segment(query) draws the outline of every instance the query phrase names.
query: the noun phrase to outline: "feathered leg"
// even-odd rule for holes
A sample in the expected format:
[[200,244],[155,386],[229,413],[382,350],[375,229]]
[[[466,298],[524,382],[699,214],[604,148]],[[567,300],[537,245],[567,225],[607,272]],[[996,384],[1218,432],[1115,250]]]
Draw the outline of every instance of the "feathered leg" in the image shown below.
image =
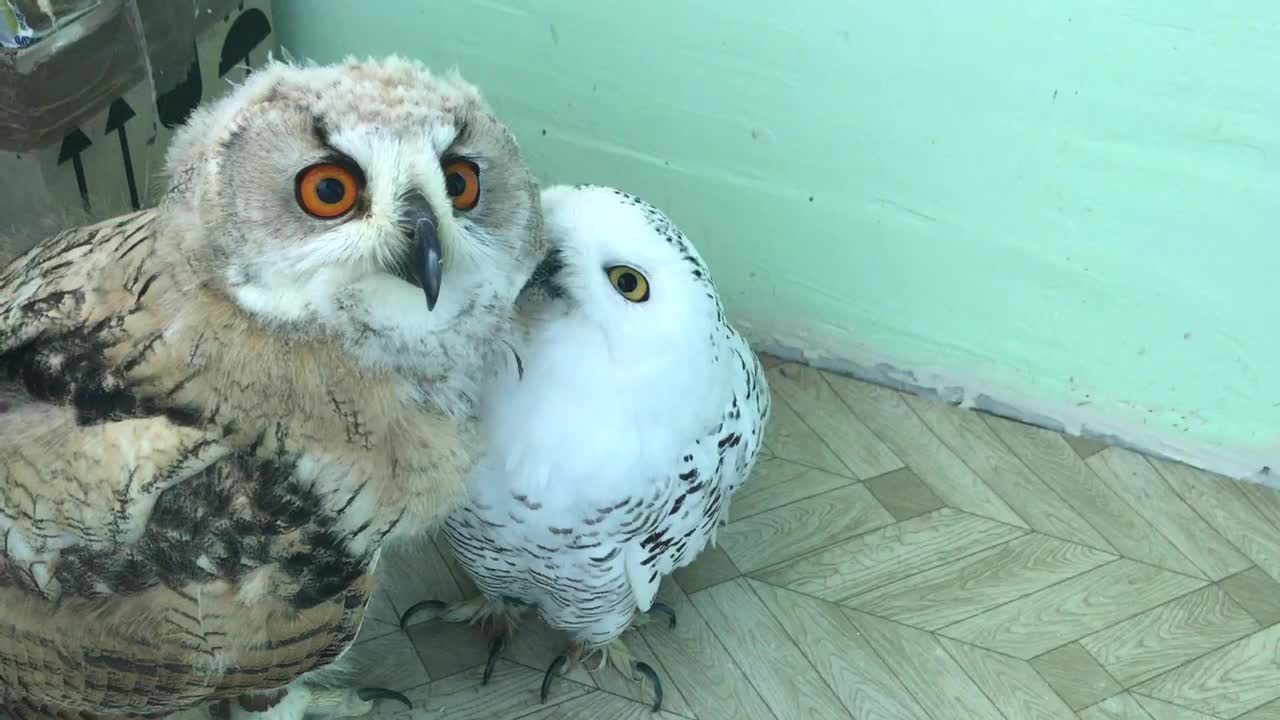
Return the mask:
[[489,639],[489,654],[483,676],[482,684],[488,683],[499,655],[506,649],[519,623],[528,609],[527,605],[511,599],[491,600],[481,595],[463,602],[451,605],[442,601],[430,600],[417,603],[405,611],[400,618],[401,628],[407,631],[409,619],[423,612],[433,612],[432,619],[455,623],[478,624]]

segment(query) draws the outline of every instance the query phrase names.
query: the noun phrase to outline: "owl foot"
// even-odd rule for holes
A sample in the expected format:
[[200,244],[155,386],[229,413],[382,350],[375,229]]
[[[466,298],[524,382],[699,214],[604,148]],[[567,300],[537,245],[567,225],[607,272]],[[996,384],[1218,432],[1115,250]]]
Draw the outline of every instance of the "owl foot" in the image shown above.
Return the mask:
[[307,709],[309,713],[331,718],[353,718],[362,717],[370,713],[378,700],[394,700],[406,706],[409,710],[413,710],[413,703],[401,693],[389,689],[379,688],[343,689],[323,689],[317,688],[311,690]]
[[482,678],[482,685],[487,684],[491,677],[497,660],[500,654],[505,650],[508,643],[508,635],[496,635],[490,640],[489,652]]
[[228,703],[229,720],[302,720],[307,716],[318,716],[328,718],[356,718],[365,716],[373,710],[377,700],[390,699],[402,703],[412,711],[412,702],[402,694],[393,690],[378,688],[365,688],[357,689],[314,686],[305,681],[298,681],[288,688],[266,693],[256,693],[245,695]]
[[666,604],[655,602],[645,614],[637,618],[638,622],[632,624],[639,625],[644,624],[655,619],[655,614],[667,617],[669,629],[674,630],[677,625],[677,616],[675,610]]
[[381,699],[393,700],[402,703],[409,710],[413,710],[413,703],[403,694],[393,690],[382,688],[360,688],[355,691],[357,698],[362,701],[373,703]]
[[435,614],[431,619],[438,619],[443,615],[447,615],[449,611],[449,605],[443,601],[433,600],[425,600],[414,604],[401,615],[399,622],[400,626],[403,631],[407,631],[408,627],[408,622],[411,617],[423,611],[430,611]]
[[436,600],[422,601],[412,606],[402,614],[400,622],[402,629],[407,629],[410,618],[423,611],[434,612],[434,618],[453,623],[479,624],[484,632],[490,637],[489,652],[481,684],[488,684],[498,658],[507,647],[519,622],[528,607],[522,603],[505,599],[492,602],[482,595],[462,603],[452,605]]
[[415,604],[402,613],[400,623],[402,630],[407,630],[410,619],[423,612],[432,612],[431,620],[442,620],[452,623],[478,624],[490,634],[512,634],[529,606],[511,599],[491,600],[483,596],[477,596],[464,602],[452,604],[437,600],[425,600]]
[[633,665],[634,670],[648,678],[653,685],[655,694],[655,700],[652,708],[652,712],[656,713],[661,710],[663,698],[663,690],[661,682],[657,673],[651,666],[644,662],[636,661]]
[[548,698],[554,677],[568,673],[570,669],[570,658],[567,653],[563,653],[554,659],[545,672],[540,691],[540,703],[545,704]]
[[547,701],[553,680],[556,676],[567,674],[585,656],[599,654],[600,659],[595,668],[588,668],[589,672],[596,673],[611,665],[630,680],[641,680],[637,675],[650,680],[654,687],[655,701],[652,707],[653,712],[660,712],[663,699],[663,689],[659,676],[652,666],[642,661],[636,660],[620,638],[602,647],[589,648],[579,643],[572,644],[569,649],[554,659],[546,671],[541,685],[540,700],[544,705]]

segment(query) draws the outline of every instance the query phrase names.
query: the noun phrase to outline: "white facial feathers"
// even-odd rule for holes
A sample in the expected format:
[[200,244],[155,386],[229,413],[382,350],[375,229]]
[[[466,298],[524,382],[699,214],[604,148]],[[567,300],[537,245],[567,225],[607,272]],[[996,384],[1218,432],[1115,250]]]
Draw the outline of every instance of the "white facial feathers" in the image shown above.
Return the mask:
[[[530,334],[521,352],[524,368],[523,380],[509,376],[486,392],[483,418],[492,469],[506,473],[512,488],[551,495],[542,501],[555,503],[556,492],[565,491],[565,502],[579,503],[617,494],[618,485],[667,467],[692,438],[711,430],[723,413],[731,389],[720,379],[728,359],[722,345],[729,331],[707,269],[692,246],[660,211],[635,198],[608,187],[556,187],[543,191],[544,221],[559,267],[546,279],[548,302],[521,309],[529,313]],[[619,265],[634,268],[649,286],[649,297],[642,302],[629,301],[611,281],[608,269]],[[554,478],[594,478],[590,487],[556,488]]]

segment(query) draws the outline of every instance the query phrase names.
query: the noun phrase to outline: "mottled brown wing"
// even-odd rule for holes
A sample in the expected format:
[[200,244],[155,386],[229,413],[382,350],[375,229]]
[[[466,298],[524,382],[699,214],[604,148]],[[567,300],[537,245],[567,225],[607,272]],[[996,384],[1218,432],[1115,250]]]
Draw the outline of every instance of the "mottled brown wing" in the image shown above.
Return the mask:
[[173,292],[172,284],[187,276],[178,250],[162,251],[153,234],[156,211],[146,211],[58,234],[18,257],[0,272],[0,574],[52,600],[61,594],[55,575],[60,550],[83,544],[109,548],[124,546],[140,537],[155,499],[168,488],[224,456],[228,450],[175,408],[165,408],[135,391],[126,375],[148,360],[149,350],[166,330],[168,320],[143,298],[150,293]]
[[116,598],[95,607],[77,598],[53,607],[32,596],[21,597],[0,586],[0,603],[16,612],[0,620],[0,716],[7,713],[17,720],[92,720],[158,717],[191,707],[285,686],[305,672],[332,661],[355,639],[374,585],[372,575],[365,575],[330,600],[298,613],[278,597],[266,596],[244,606],[235,589],[207,583],[176,589],[158,587],[140,595]]
[[8,353],[47,333],[56,337],[71,333],[83,333],[92,336],[124,329],[118,325],[128,316],[128,311],[161,275],[167,260],[152,253],[157,212],[152,210],[118,217],[98,224],[68,229],[37,244],[8,263],[0,272],[0,353]]

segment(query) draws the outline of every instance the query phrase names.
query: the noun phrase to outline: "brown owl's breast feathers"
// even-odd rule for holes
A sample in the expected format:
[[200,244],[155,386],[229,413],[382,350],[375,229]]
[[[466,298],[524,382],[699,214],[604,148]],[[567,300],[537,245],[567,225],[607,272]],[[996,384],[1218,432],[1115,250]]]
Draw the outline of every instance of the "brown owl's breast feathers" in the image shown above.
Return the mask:
[[[158,716],[199,703],[283,685],[341,653],[359,628],[371,586],[369,571],[381,542],[408,514],[421,522],[453,503],[468,461],[456,423],[405,400],[396,379],[355,368],[318,341],[282,341],[257,327],[198,278],[178,245],[166,244],[157,211],[146,211],[62,233],[0,270],[0,534],[0,711],[16,716]],[[425,494],[409,478],[430,469],[434,477]]]

